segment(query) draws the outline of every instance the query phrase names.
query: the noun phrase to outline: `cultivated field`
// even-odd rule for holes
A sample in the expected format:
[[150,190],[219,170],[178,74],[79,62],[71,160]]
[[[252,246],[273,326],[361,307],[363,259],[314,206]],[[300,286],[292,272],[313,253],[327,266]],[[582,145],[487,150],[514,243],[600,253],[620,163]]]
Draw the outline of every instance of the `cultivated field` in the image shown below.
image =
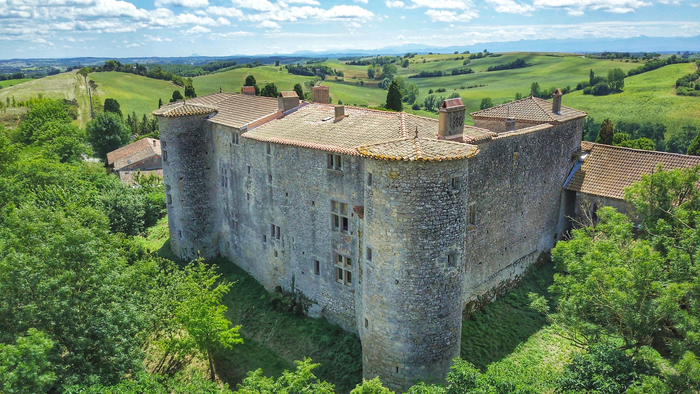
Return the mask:
[[26,82],[31,81],[34,79],[26,78],[24,79],[16,79],[6,80],[0,81],[0,88],[5,88],[17,85]]

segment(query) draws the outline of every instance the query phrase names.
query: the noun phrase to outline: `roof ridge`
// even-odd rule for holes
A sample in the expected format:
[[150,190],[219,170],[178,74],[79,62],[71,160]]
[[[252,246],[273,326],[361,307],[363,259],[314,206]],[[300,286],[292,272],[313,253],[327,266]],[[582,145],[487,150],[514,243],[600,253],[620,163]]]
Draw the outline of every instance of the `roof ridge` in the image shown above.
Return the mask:
[[399,116],[400,118],[400,132],[403,137],[407,139],[408,135],[406,128],[406,121],[405,117],[406,113],[402,111]]
[[414,152],[416,156],[417,159],[424,160],[424,158],[422,150],[420,146],[420,143],[419,138],[415,137],[417,138],[412,139],[412,142],[414,146]]
[[550,103],[546,100],[542,99],[538,97],[533,97],[535,96],[531,97],[531,98],[538,107],[539,108],[542,110],[549,119],[555,121],[556,119],[544,108],[542,106],[540,102],[540,101],[544,101],[548,103]]
[[511,104],[523,101],[534,98],[530,96],[531,97],[525,97],[521,99],[512,101],[505,103],[492,107],[484,109],[470,113],[470,115],[473,114],[478,114],[478,113],[506,106],[510,104]]

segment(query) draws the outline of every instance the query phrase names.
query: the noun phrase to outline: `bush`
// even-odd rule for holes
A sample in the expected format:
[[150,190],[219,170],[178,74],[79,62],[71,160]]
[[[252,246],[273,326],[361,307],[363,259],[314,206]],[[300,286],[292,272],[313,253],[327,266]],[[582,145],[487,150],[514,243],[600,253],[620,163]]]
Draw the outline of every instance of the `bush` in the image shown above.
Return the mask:
[[420,104],[416,103],[414,103],[411,108],[413,110],[420,110],[421,108]]

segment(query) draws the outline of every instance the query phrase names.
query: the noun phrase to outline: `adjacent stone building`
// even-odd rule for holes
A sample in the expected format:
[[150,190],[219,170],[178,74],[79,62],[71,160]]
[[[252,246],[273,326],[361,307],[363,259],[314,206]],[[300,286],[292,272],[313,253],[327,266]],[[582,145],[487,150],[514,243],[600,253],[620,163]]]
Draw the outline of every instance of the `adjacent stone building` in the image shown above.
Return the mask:
[[496,294],[501,286],[522,276],[524,270],[550,249],[565,230],[562,187],[578,158],[584,112],[561,106],[561,96],[555,97],[554,103],[531,97],[471,114],[477,126],[464,126],[465,108],[459,98],[443,102],[439,121],[409,114],[330,105],[326,86],[312,91],[313,103],[300,102],[293,92],[284,92],[276,99],[244,94],[219,93],[164,106],[153,113],[159,118],[171,242],[174,253],[184,258],[225,256],[251,274],[270,290],[279,287],[301,293],[312,302],[308,314],[323,317],[358,335],[362,342],[364,377],[378,377],[391,388],[402,391],[421,379],[444,379],[453,358],[460,354],[462,314],[482,296]]
[[144,175],[155,174],[159,176],[163,176],[162,169],[162,163],[161,144],[159,140],[151,138],[144,138],[113,151],[107,154],[107,166],[113,172],[125,183],[132,183],[134,174],[138,171]]
[[624,193],[626,188],[641,180],[642,174],[650,174],[657,170],[658,166],[662,165],[664,170],[680,169],[694,167],[700,165],[700,157],[664,152],[641,150],[586,142],[582,142],[580,156],[565,184],[568,211],[566,216],[584,218],[591,220],[596,220],[595,210],[603,206],[610,206],[635,219],[636,213],[634,208],[624,201]]

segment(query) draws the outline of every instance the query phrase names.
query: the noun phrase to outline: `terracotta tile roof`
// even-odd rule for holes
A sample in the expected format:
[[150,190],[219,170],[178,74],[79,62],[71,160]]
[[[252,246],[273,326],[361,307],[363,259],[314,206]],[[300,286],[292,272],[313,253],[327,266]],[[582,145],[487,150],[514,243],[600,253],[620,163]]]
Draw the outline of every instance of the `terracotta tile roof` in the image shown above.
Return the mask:
[[[426,145],[426,158],[437,159],[441,151],[434,146],[439,145],[450,145],[445,151],[445,158],[458,156],[452,145],[456,144],[465,149],[474,148],[467,145],[437,140],[438,120],[402,113],[380,111],[354,107],[345,107],[345,117],[335,122],[335,109],[333,105],[310,103],[302,106],[294,112],[282,118],[268,122],[243,134],[242,137],[263,141],[299,146],[351,155],[368,155],[375,157],[380,146],[394,153],[393,157],[403,160],[412,160],[415,154],[406,149],[406,144],[399,141],[411,139],[418,134],[421,146]],[[489,131],[465,125],[465,131],[484,132]],[[360,153],[358,147],[363,147],[367,153]],[[395,145],[381,145],[389,142]],[[435,140],[427,142],[423,140]]]
[[206,115],[215,112],[215,108],[203,105],[195,104],[190,101],[184,101],[168,104],[152,112],[154,116],[175,117],[195,115]]
[[463,107],[464,105],[461,98],[451,98],[453,99],[445,99],[441,105],[441,108]]
[[[131,184],[135,183],[134,181],[134,177],[137,171],[120,171],[118,174],[119,178],[122,182],[127,184]],[[163,176],[163,172],[162,168],[157,170],[147,171],[140,171],[142,176],[149,176],[153,174],[162,178]]]
[[540,123],[547,122],[565,122],[587,116],[586,112],[580,111],[563,105],[561,109],[561,114],[556,114],[552,112],[552,102],[534,97],[529,97],[476,112],[470,114],[473,119],[487,119],[500,120],[504,121],[508,118],[513,118],[517,121],[524,122]]
[[[240,129],[258,120],[274,114],[278,111],[278,103],[277,98],[273,98],[241,94],[218,93],[208,95],[186,100],[187,105],[196,106],[211,109],[208,113],[218,112],[217,114],[207,120],[210,122]],[[166,111],[174,104],[169,104],[153,112],[154,115],[166,116],[159,113],[159,111]]]
[[474,145],[435,139],[409,137],[395,140],[357,147],[357,149],[362,156],[383,160],[400,161],[442,161],[463,159],[468,158],[477,154],[478,150]]
[[156,155],[161,156],[161,150],[160,141],[152,138],[144,138],[133,143],[120,148],[107,154],[107,159],[108,165],[113,165],[113,170],[118,170],[134,163],[136,163]]
[[650,174],[655,170],[658,164],[662,164],[664,169],[680,169],[700,165],[700,157],[654,151],[639,150],[586,142],[582,142],[582,150],[590,153],[582,157],[583,161],[579,168],[574,168],[574,172],[565,186],[565,189],[589,194],[618,199],[623,199],[625,188],[640,180],[642,174]]
[[284,92],[280,92],[279,97],[284,97],[282,98],[291,97],[298,97],[297,93],[294,91],[282,91]]
[[250,94],[252,93],[254,96],[255,92],[255,86],[243,86],[241,89],[241,93],[245,93]]

